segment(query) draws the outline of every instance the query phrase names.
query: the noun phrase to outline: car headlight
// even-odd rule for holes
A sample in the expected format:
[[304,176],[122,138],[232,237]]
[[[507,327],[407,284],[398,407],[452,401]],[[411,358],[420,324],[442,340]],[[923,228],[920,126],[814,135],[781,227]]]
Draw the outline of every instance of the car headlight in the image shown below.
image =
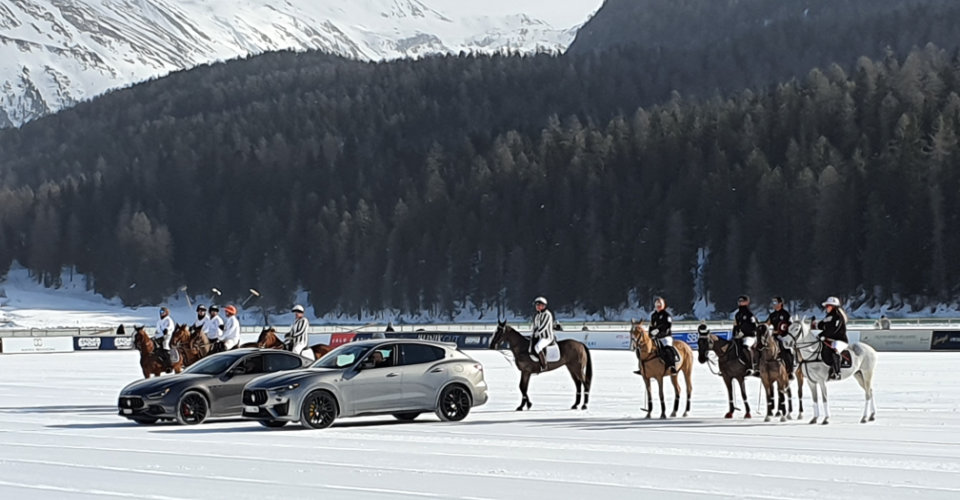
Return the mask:
[[167,387],[161,391],[151,394],[150,394],[146,397],[149,399],[159,399],[168,394],[171,390],[171,388]]
[[301,385],[298,383],[293,383],[288,385],[275,387],[270,389],[270,391],[275,392],[281,392],[291,390],[293,390],[299,387]]

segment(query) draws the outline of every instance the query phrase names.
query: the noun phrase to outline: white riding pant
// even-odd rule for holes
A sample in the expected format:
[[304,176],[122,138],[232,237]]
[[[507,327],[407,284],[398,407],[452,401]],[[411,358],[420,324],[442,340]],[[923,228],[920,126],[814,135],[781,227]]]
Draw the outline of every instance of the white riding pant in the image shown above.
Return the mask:
[[552,343],[552,339],[544,338],[537,341],[534,348],[536,353],[538,354],[544,350],[548,346]]
[[848,344],[844,342],[836,340],[828,340],[830,343],[830,345],[838,354],[843,352],[848,346]]
[[751,348],[756,342],[756,338],[754,337],[743,337],[742,341],[744,346],[748,348]]
[[672,336],[668,336],[663,338],[658,339],[658,343],[659,342],[661,346],[673,346],[673,344],[674,340]]

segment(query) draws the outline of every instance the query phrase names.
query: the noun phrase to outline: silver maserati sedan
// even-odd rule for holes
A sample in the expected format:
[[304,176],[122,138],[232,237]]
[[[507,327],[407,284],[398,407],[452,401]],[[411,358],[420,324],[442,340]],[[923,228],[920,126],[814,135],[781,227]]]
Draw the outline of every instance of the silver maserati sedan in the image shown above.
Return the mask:
[[344,417],[389,414],[400,420],[409,421],[426,412],[435,412],[443,421],[459,421],[466,417],[472,407],[486,404],[487,388],[481,364],[450,344],[404,339],[378,339],[345,344],[332,351],[306,369],[262,376],[248,382],[243,391],[243,417],[257,420],[266,427],[281,427],[289,422],[300,421],[305,427],[320,429],[328,427],[338,418]]

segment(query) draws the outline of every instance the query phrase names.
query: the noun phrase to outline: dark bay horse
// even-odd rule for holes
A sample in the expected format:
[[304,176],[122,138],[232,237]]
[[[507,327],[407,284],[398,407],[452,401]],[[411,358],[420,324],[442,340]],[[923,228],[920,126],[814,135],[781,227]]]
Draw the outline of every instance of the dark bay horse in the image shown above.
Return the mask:
[[[153,340],[145,330],[143,326],[135,326],[134,341],[134,346],[140,353],[140,365],[145,379],[151,376],[160,376],[163,372],[170,373],[171,371],[166,369],[156,352],[156,347]],[[172,363],[172,372],[179,373],[183,370],[183,364],[184,356],[181,351],[180,358],[176,363]],[[175,349],[175,342],[186,340],[175,334],[171,342],[171,348]]]
[[[571,409],[587,409],[590,388],[592,380],[592,361],[589,349],[581,342],[571,339],[559,341],[560,357],[558,361],[548,363],[546,371],[551,371],[566,365],[576,385],[576,399]],[[504,322],[499,322],[498,327],[490,345],[490,349],[498,350],[503,343],[507,343],[514,357],[516,366],[521,372],[520,389],[522,396],[521,404],[515,410],[520,411],[532,408],[527,392],[531,374],[541,373],[540,361],[530,358],[530,340]],[[580,407],[581,395],[583,403]]]
[[[652,407],[651,378],[658,381],[661,410],[661,420],[666,418],[664,395],[664,378],[669,377],[674,388],[675,396],[671,417],[676,417],[679,407],[680,395],[679,374],[671,374],[663,360],[655,343],[641,322],[635,322],[631,334],[631,340],[639,359],[647,395],[646,404],[647,419],[651,418]],[[684,342],[678,342],[674,346],[681,360],[680,371],[684,374],[686,389],[686,405],[683,417],[688,416],[690,410],[692,390],[692,371],[694,355],[691,348]]]
[[[286,347],[281,339],[277,336],[274,328],[269,327],[262,330],[257,341],[253,347],[268,349],[283,349]],[[314,360],[318,360],[332,350],[332,347],[326,344],[316,344],[308,348],[313,352]]]
[[774,414],[774,405],[778,408],[777,415],[783,423],[790,417],[786,410],[785,401],[788,397],[789,388],[789,374],[785,364],[781,358],[780,348],[773,335],[772,331],[768,331],[758,336],[757,350],[759,355],[758,366],[762,383],[766,394],[767,411],[764,422],[770,422]]
[[708,352],[713,351],[718,358],[719,374],[723,379],[727,390],[729,407],[728,412],[724,418],[731,419],[735,410],[734,402],[733,381],[738,382],[746,412],[744,418],[752,418],[745,388],[745,379],[748,367],[738,360],[735,343],[718,337],[712,334],[699,335],[698,344],[699,355],[698,359],[701,364],[709,362]]

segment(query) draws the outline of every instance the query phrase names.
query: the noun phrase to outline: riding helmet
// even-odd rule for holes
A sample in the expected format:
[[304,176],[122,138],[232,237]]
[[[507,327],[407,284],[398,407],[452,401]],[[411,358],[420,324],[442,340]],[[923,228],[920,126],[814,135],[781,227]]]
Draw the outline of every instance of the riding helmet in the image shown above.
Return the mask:
[[196,311],[199,312],[206,311],[206,307],[202,304],[198,304]]
[[836,307],[840,307],[841,305],[840,301],[837,297],[833,296],[827,298],[825,302],[822,303],[822,306],[825,307],[829,305],[832,306]]
[[296,305],[292,308],[291,312],[296,313],[304,313],[304,309],[302,305]]
[[738,303],[746,302],[750,302],[750,300],[749,296],[745,295],[740,295],[737,300]]
[[209,311],[212,312],[219,312],[219,307],[216,305],[212,305],[209,307]]
[[538,297],[534,300],[534,304],[542,304],[546,306],[548,303],[546,298],[541,296],[539,297]]
[[232,315],[236,315],[237,314],[237,310],[233,305],[229,305],[224,308],[225,312]]

